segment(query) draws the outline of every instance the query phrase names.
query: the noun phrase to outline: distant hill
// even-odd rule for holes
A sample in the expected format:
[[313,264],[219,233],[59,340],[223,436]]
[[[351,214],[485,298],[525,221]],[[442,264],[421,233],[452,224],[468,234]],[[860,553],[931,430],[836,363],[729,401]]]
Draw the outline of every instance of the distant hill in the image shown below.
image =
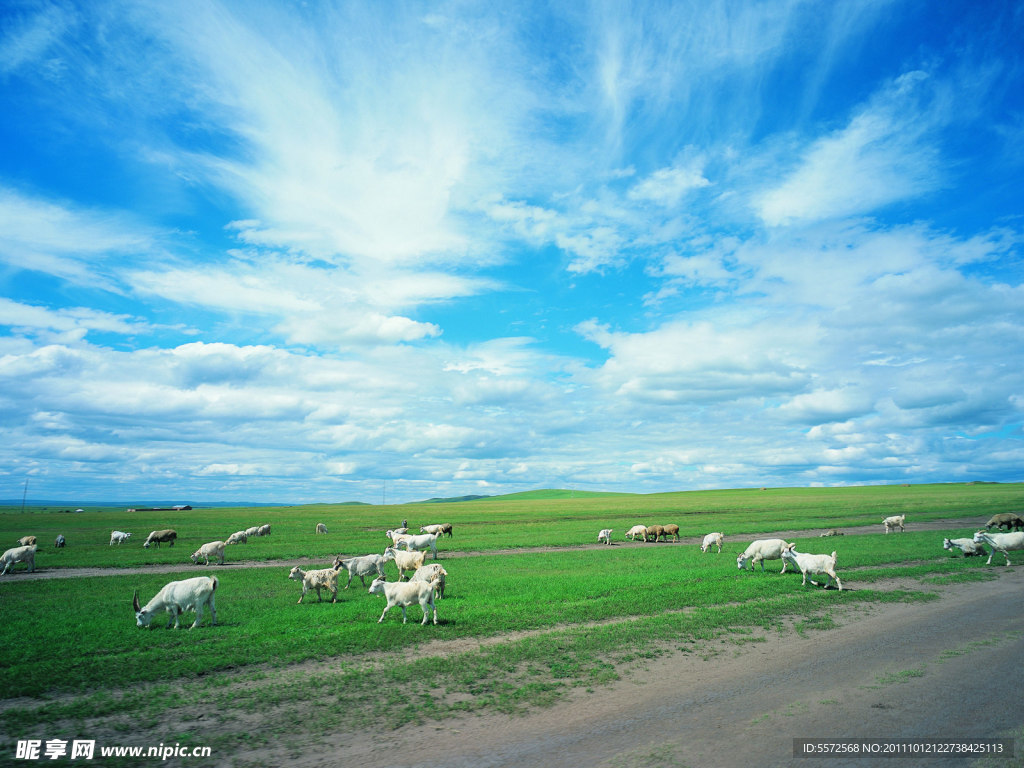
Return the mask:
[[486,495],[466,495],[466,496],[442,498],[437,497],[413,503],[420,503],[424,504],[431,503],[444,503],[470,501],[492,498]]
[[538,489],[538,490],[515,493],[498,496],[492,496],[486,498],[498,500],[521,499],[558,499],[620,496],[637,495],[627,493],[586,491],[571,489]]

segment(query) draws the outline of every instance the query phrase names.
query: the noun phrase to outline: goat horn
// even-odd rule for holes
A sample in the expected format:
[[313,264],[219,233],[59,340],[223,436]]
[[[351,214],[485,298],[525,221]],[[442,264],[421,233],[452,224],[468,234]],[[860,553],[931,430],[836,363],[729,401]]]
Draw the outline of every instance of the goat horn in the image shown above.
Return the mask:
[[133,608],[137,614],[141,609],[139,602],[138,596],[138,592],[136,589],[133,595]]

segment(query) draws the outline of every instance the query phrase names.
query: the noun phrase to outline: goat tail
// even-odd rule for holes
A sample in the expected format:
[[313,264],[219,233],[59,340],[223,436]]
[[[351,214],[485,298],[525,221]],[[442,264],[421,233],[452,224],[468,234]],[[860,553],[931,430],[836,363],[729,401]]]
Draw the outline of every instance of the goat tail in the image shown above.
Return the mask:
[[211,578],[210,576],[212,583],[212,591],[215,592],[219,583],[218,579],[216,576],[212,576]]

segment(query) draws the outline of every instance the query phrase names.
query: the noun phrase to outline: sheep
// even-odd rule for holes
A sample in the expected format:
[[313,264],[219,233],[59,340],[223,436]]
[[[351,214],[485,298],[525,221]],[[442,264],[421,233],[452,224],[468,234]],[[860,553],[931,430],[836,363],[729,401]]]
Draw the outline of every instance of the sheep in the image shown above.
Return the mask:
[[248,537],[245,531],[237,531],[229,536],[225,543],[226,545],[235,544],[247,544]]
[[625,536],[634,541],[637,536],[641,536],[646,543],[647,539],[647,528],[642,525],[635,525],[626,532]]
[[603,542],[611,546],[611,535],[614,529],[602,529],[599,533],[597,539],[598,543]]
[[958,549],[963,552],[964,557],[973,556],[982,556],[986,553],[983,547],[979,544],[975,543],[973,539],[965,538],[960,538],[954,539],[944,538],[943,543],[943,549],[951,551]]
[[[764,560],[781,559],[783,550],[790,545],[784,539],[759,539],[753,541],[744,552],[737,556],[737,565],[739,569],[744,570],[748,561],[750,564],[750,570],[754,569],[755,564],[760,563],[763,572],[765,571]],[[781,573],[785,573],[787,563],[784,559]]]
[[315,534],[327,534],[328,530],[325,524],[321,523],[317,523],[315,531]]
[[[174,628],[178,630],[180,614],[187,610],[195,610],[196,618],[190,629],[197,627],[200,623],[204,606],[208,605],[212,614],[212,625],[216,625],[215,592],[219,582],[216,577],[200,576],[184,580],[171,582],[165,585],[145,606],[140,608],[137,589],[133,597],[133,607],[135,611],[138,626],[143,628],[149,626],[155,614],[164,609],[170,613]],[[168,627],[172,626],[169,620]]]
[[664,533],[664,528],[660,525],[651,525],[646,527],[646,535],[652,542],[657,542]]
[[886,517],[883,521],[885,528],[885,533],[887,534],[892,530],[894,530],[898,527],[902,533],[904,530],[905,514],[903,515]]
[[66,540],[63,534],[58,534],[55,540],[55,548],[64,548],[66,545]]
[[111,537],[108,546],[117,543],[118,545],[129,538],[133,534],[117,530],[113,530],[111,533]]
[[34,560],[37,549],[37,545],[33,544],[12,548],[5,551],[0,557],[0,563],[3,567],[0,576],[5,575],[10,567],[19,562],[24,562],[27,566],[27,572],[30,573],[34,572]]
[[453,524],[449,523],[441,525],[441,534],[447,534],[449,538],[453,537]]
[[820,533],[820,537],[825,537],[840,536],[844,535],[844,533],[833,528],[821,534]]
[[271,533],[271,526],[268,524],[264,524],[266,525],[259,526],[257,533],[258,536],[269,536]]
[[226,543],[223,541],[215,541],[203,545],[189,557],[194,564],[198,564],[198,560],[202,557],[205,565],[209,565],[209,560],[211,556],[217,558],[218,564],[223,565],[224,561]]
[[260,535],[260,530],[259,526],[253,526],[245,530],[246,537],[255,537]]
[[177,534],[172,528],[158,531],[152,531],[143,544],[144,548],[149,548],[151,543],[156,543],[159,549],[161,542],[166,542],[173,547]]
[[339,556],[334,562],[335,567],[343,567],[347,570],[349,577],[345,589],[348,589],[354,576],[359,576],[365,588],[365,576],[375,573],[380,577],[384,576],[383,566],[385,562],[381,554],[372,554],[363,556],[343,559]]
[[420,527],[420,534],[435,534],[440,533],[443,526],[440,524],[431,524]]
[[1011,565],[1008,555],[1008,551],[1024,550],[1024,532],[1002,533],[991,534],[984,531],[979,531],[974,534],[973,541],[979,544],[986,543],[993,548],[985,565],[989,565],[996,550],[1000,551],[1005,556],[1007,568]]
[[443,599],[445,590],[447,572],[440,563],[432,563],[419,567],[409,581],[416,582],[425,582],[434,584],[436,598]]
[[298,566],[292,567],[288,578],[302,582],[302,591],[298,603],[302,603],[305,596],[310,590],[315,589],[318,597],[318,602],[322,602],[321,589],[328,589],[332,595],[331,603],[337,603],[338,579],[339,571],[341,566],[338,564],[333,567],[323,569],[304,571]]
[[32,535],[21,537],[17,542],[19,546],[28,546],[37,545],[37,536]]
[[405,547],[409,550],[423,550],[430,549],[435,560],[437,559],[436,541],[440,534],[423,534],[419,535],[402,537],[393,544],[395,548]]
[[679,526],[675,524],[669,524],[664,526],[664,533],[666,537],[666,541],[668,536],[672,537],[673,542],[679,542]]
[[1005,526],[1007,532],[1013,530],[1018,531],[1024,528],[1024,520],[1018,514],[1012,513],[1002,513],[992,516],[985,526],[986,531],[994,527],[1001,529]]
[[400,551],[392,547],[384,549],[383,557],[385,562],[394,561],[398,569],[400,582],[402,580],[406,571],[414,572],[421,567],[424,563],[426,552],[422,551],[413,552],[409,551]]
[[[803,576],[802,586],[806,585],[808,573],[813,574],[825,574],[838,585],[839,592],[843,589],[841,582],[835,571],[837,556],[836,550],[829,555],[809,554],[796,552],[794,543],[787,546],[782,552],[782,558],[784,562],[789,561],[799,568]],[[812,579],[811,584],[817,586],[817,582]],[[823,586],[827,589],[829,580]]]
[[407,623],[406,608],[415,603],[419,603],[423,611],[423,618],[421,625],[426,625],[430,613],[429,609],[433,609],[433,624],[438,624],[437,610],[434,600],[434,585],[426,582],[388,583],[382,578],[377,578],[372,583],[368,590],[370,594],[383,594],[386,598],[387,604],[377,623],[382,622],[387,612],[396,605],[402,608],[403,624]]
[[700,548],[702,552],[706,553],[713,546],[717,546],[718,553],[721,553],[724,536],[721,532],[714,532],[706,535],[703,540]]

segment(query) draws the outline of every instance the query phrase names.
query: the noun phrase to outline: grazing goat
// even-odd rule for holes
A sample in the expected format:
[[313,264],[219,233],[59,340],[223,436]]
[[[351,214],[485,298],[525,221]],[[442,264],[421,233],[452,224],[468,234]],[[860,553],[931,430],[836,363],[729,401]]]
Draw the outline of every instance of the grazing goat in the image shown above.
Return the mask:
[[26,546],[37,545],[37,537],[33,535],[21,537],[17,542],[19,546]]
[[429,608],[433,610],[433,624],[438,624],[437,610],[434,600],[434,585],[426,582],[388,583],[382,577],[374,580],[368,590],[370,594],[383,594],[386,598],[387,604],[377,623],[382,622],[387,612],[396,605],[402,608],[403,624],[407,622],[406,608],[416,603],[420,605],[423,611],[422,626],[427,623],[430,612]]
[[701,551],[705,553],[713,546],[717,546],[718,553],[721,553],[724,536],[721,532],[714,532],[706,535],[703,540],[701,546]]
[[901,532],[904,532],[905,513],[904,515],[886,517],[883,521],[885,528],[885,533],[888,534],[891,530],[895,530],[898,527]]
[[271,527],[269,524],[265,524],[258,527],[257,534],[259,536],[269,536],[271,533]]
[[224,544],[247,544],[248,537],[245,531],[239,531],[230,535]]
[[55,540],[55,548],[64,548],[66,544],[66,540],[62,533],[58,535]]
[[453,535],[453,524],[449,523],[441,525],[441,534],[447,534],[450,539]]
[[175,629],[179,628],[179,618],[184,611],[195,610],[196,618],[190,629],[199,625],[202,618],[203,607],[208,605],[212,614],[212,625],[216,625],[215,592],[219,581],[216,577],[200,576],[184,580],[171,582],[165,585],[145,606],[140,608],[138,590],[134,592],[133,603],[138,627],[145,627],[149,626],[155,614],[164,610],[171,614],[171,620],[167,623],[170,628],[172,620]]
[[[745,569],[746,564],[750,561],[750,570],[754,569],[755,564],[760,563],[763,572],[765,571],[764,560],[781,559],[783,550],[790,545],[784,539],[759,539],[753,541],[744,552],[737,556],[737,565],[740,570]],[[781,573],[785,573],[787,563],[784,559]]]
[[347,570],[349,577],[345,589],[348,589],[354,576],[359,576],[365,588],[365,576],[373,573],[380,577],[384,577],[383,565],[385,561],[383,555],[376,554],[343,559],[339,556],[334,563],[334,568],[343,567]]
[[340,564],[333,567],[315,570],[304,571],[298,566],[292,567],[288,578],[302,582],[302,593],[298,601],[301,605],[306,594],[311,590],[315,589],[318,597],[318,602],[322,602],[321,589],[328,589],[332,595],[332,603],[337,603],[338,579]]
[[[834,580],[841,592],[843,588],[841,582],[835,571],[837,557],[835,550],[829,555],[799,553],[795,549],[795,543],[787,546],[782,553],[782,559],[793,563],[803,574],[802,586],[806,585],[808,572],[813,575],[820,574],[828,575],[829,579],[823,586],[827,589],[830,580]],[[817,586],[817,582],[812,579],[811,584]]]
[[602,542],[602,541],[608,545],[611,545],[611,535],[614,529],[602,529],[599,533],[597,539],[598,543]]
[[111,538],[108,546],[116,543],[119,544],[131,537],[131,533],[116,530],[111,531]]
[[215,557],[220,565],[224,564],[226,542],[222,541],[215,541],[203,545],[189,557],[194,564],[198,564],[198,560],[202,557],[205,565],[209,565],[209,561],[210,557]]
[[3,567],[0,575],[5,575],[10,567],[15,564],[21,562],[26,563],[28,573],[34,572],[34,559],[37,549],[37,545],[26,545],[6,550],[0,557],[0,563]]
[[315,531],[315,534],[327,534],[328,530],[325,524],[321,523],[317,523]]
[[168,544],[173,547],[177,534],[175,530],[171,529],[164,529],[166,530],[154,531],[151,532],[144,543],[144,548],[149,548],[151,543],[156,543],[159,549],[161,542],[170,543]]
[[668,536],[672,537],[673,542],[679,542],[679,526],[675,524],[669,524],[664,526],[664,533],[666,537],[666,541]]
[[392,547],[384,549],[383,557],[385,562],[394,561],[398,569],[399,577],[399,581],[402,580],[406,571],[414,572],[421,567],[424,563],[426,551],[400,551]]
[[435,596],[439,599],[443,599],[444,596],[447,572],[440,563],[432,563],[420,567],[413,575],[410,580],[412,582],[422,582],[433,583],[435,590]]
[[1024,528],[1024,520],[1018,514],[1012,513],[1002,513],[992,516],[985,526],[986,530],[990,530],[994,527],[1001,529],[1005,526],[1007,532],[1013,530],[1018,531]]
[[259,530],[260,532],[260,526],[253,526],[245,530],[246,537],[256,537],[260,535]]
[[943,543],[943,549],[951,551],[958,549],[962,552],[965,557],[972,556],[984,556],[986,552],[983,547],[972,539],[966,538],[960,538],[954,539],[944,538]]
[[637,536],[641,536],[646,543],[647,540],[647,530],[646,526],[640,525],[635,525],[626,532],[625,536],[634,541]]
[[404,547],[410,551],[415,550],[423,550],[430,549],[435,560],[437,559],[436,541],[440,534],[422,534],[414,536],[410,536],[400,537],[398,541],[395,541],[394,546],[396,549]]
[[991,534],[984,531],[979,531],[974,534],[973,541],[978,544],[987,543],[992,549],[986,564],[991,564],[992,558],[996,551],[1000,551],[1005,556],[1007,568],[1011,565],[1008,555],[1008,551],[1024,550],[1024,532],[1002,533]]
[[440,533],[443,526],[440,524],[431,524],[420,527],[420,534],[436,534]]

